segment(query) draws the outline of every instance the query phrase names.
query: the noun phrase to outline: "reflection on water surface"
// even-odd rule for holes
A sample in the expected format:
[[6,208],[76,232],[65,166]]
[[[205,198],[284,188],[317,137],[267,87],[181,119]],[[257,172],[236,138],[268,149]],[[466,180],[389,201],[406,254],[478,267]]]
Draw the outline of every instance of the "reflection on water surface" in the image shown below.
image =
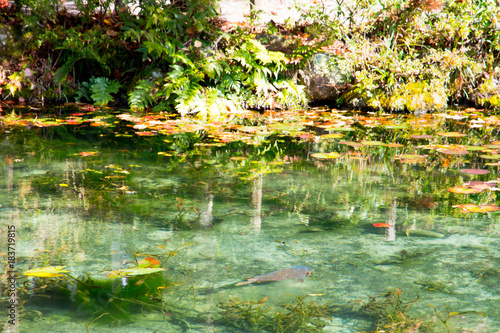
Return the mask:
[[[500,330],[499,293],[500,262],[497,203],[498,169],[495,161],[481,155],[495,156],[494,130],[489,142],[476,142],[453,135],[410,138],[414,134],[409,126],[395,129],[340,124],[340,129],[322,137],[322,130],[339,120],[332,114],[310,132],[247,126],[220,135],[225,139],[239,131],[250,134],[221,143],[203,128],[163,135],[135,128],[130,118],[90,118],[113,126],[93,126],[82,122],[58,127],[14,128],[1,132],[1,186],[2,254],[7,264],[7,226],[17,227],[16,256],[19,332],[110,332],[246,332],[250,331],[407,332],[494,332]],[[294,279],[235,286],[246,278],[304,264],[315,270],[301,282]],[[50,266],[66,266],[44,277],[21,275],[28,270]],[[450,188],[479,189],[466,195]],[[451,123],[445,133],[461,130]],[[10,298],[4,293],[1,303],[7,305]],[[464,170],[489,170],[484,173]]]

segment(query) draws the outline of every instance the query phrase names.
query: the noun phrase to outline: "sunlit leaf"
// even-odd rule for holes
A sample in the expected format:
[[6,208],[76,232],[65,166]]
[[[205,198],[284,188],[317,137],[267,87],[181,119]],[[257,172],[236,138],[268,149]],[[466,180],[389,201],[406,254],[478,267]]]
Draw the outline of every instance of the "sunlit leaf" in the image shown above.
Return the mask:
[[443,132],[441,133],[437,133],[437,135],[445,137],[463,137],[468,135],[462,133],[456,132]]
[[98,153],[96,152],[81,152],[77,154],[83,157],[93,156],[94,155]]
[[479,151],[484,150],[484,147],[480,146],[461,146],[461,148],[462,148],[469,151]]
[[130,268],[120,269],[112,272],[108,274],[108,278],[126,277],[130,276],[134,276],[147,275],[157,273],[166,270],[163,268],[159,268],[147,267],[145,268],[138,267],[134,268]]
[[385,145],[388,147],[395,148],[405,147],[404,146],[404,145],[396,143],[390,143]]
[[379,146],[384,145],[384,143],[380,141],[372,141],[362,140],[361,143],[362,145],[371,146]]
[[383,227],[389,227],[393,226],[393,225],[386,223],[374,223],[373,226],[378,228]]
[[478,206],[474,204],[461,204],[463,205],[452,206],[455,208],[460,208],[462,213],[486,213],[495,211],[500,210],[500,207],[493,205],[488,205]]
[[141,268],[147,268],[149,267],[154,268],[158,268],[160,265],[160,261],[150,256],[138,262],[138,267]]
[[329,134],[321,135],[320,137],[324,139],[334,139],[341,138],[345,135],[344,134],[338,133],[331,133]]
[[481,189],[463,187],[459,186],[456,186],[456,187],[449,188],[446,190],[452,193],[465,194],[471,194],[483,192],[482,191]]
[[64,275],[60,273],[68,273],[69,271],[70,270],[65,270],[63,269],[67,266],[45,266],[47,267],[32,269],[24,272],[23,275],[29,276],[42,277],[61,277]]
[[500,144],[486,144],[488,145],[483,145],[482,147],[490,149],[500,149]]
[[396,159],[408,159],[412,160],[425,159],[427,158],[427,155],[413,154],[401,154],[396,157]]
[[336,152],[333,152],[329,153],[317,153],[311,154],[312,157],[320,159],[334,159],[339,157],[342,156],[342,155]]
[[466,155],[470,153],[466,150],[460,149],[438,149],[439,152],[450,155]]
[[495,154],[491,155],[480,155],[481,158],[486,159],[500,159],[500,154]]

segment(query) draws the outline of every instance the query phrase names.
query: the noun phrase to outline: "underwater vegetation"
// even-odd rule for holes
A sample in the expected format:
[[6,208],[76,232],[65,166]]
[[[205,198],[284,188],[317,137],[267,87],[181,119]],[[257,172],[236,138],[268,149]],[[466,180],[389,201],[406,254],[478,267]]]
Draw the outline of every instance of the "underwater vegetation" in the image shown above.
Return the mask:
[[474,311],[450,311],[449,307],[445,306],[440,308],[430,304],[435,315],[435,319],[431,318],[427,316],[420,318],[411,311],[411,306],[420,300],[418,296],[414,299],[409,301],[402,298],[402,289],[397,288],[375,296],[368,297],[368,300],[354,300],[349,303],[352,310],[358,313],[363,313],[376,319],[376,329],[369,332],[376,333],[381,333],[385,332],[396,333],[429,332],[442,332],[444,327],[447,333],[455,332],[455,328],[450,323],[450,319],[452,319],[467,315],[477,315],[485,317],[485,314]]
[[401,299],[402,291],[399,289],[394,289],[382,294],[371,297],[366,301],[360,300],[356,300],[351,302],[352,309],[376,318],[377,328],[374,332],[417,332],[421,330],[425,331],[425,325],[420,319],[413,318],[406,313],[411,306],[411,305],[419,300],[418,296],[415,300],[409,301]]
[[219,302],[218,306],[222,317],[220,320],[221,324],[234,327],[244,332],[277,332],[281,333],[290,332],[321,332],[326,325],[325,321],[335,310],[328,304],[319,305],[315,302],[309,302],[304,299],[307,297],[297,297],[294,303],[282,304],[275,306],[267,305],[267,297],[265,297],[258,302],[248,301],[243,301],[236,298],[232,298]]

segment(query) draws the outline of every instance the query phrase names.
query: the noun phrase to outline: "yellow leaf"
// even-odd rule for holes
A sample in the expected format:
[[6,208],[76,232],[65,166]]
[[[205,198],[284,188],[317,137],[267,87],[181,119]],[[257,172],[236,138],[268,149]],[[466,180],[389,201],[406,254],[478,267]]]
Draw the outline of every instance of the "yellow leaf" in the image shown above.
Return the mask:
[[29,276],[44,277],[60,277],[64,276],[60,273],[67,273],[70,271],[62,269],[66,266],[45,266],[47,267],[32,269],[24,272],[23,275]]

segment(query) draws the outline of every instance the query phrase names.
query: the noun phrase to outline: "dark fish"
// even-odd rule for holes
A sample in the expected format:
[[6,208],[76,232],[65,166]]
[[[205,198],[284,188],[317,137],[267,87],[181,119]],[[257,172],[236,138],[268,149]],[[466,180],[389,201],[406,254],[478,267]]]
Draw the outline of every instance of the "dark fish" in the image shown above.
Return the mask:
[[294,266],[287,268],[283,269],[260,276],[256,276],[252,278],[248,278],[247,281],[237,283],[236,286],[239,286],[249,284],[256,282],[277,281],[288,279],[292,279],[294,278],[298,280],[304,280],[305,276],[309,276],[312,272],[312,269],[307,266]]

